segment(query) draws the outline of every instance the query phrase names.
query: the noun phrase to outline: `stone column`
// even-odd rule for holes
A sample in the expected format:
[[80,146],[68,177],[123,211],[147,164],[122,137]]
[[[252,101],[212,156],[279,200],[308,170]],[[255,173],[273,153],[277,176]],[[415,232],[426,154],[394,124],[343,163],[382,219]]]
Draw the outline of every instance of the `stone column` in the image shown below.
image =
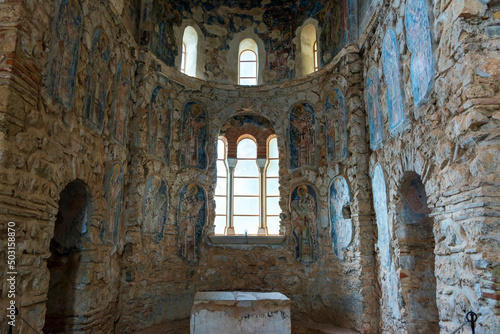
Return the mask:
[[256,160],[259,171],[259,179],[260,189],[259,193],[260,207],[259,224],[258,235],[267,235],[266,212],[266,198],[265,194],[266,190],[265,167],[267,160],[266,158],[258,158]]
[[233,196],[234,190],[234,169],[237,163],[237,158],[227,158],[228,168],[228,183],[227,188],[228,199],[227,222],[225,232],[226,235],[233,235],[235,234],[233,222],[234,202]]

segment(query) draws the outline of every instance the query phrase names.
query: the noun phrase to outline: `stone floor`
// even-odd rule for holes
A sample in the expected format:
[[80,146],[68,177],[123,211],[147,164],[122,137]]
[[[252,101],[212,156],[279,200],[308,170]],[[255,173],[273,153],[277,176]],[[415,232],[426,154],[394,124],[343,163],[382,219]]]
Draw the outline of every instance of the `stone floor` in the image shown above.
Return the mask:
[[[329,324],[323,324],[308,322],[292,322],[292,334],[356,334],[356,332]],[[171,322],[154,326],[142,331],[135,332],[132,334],[189,334],[189,319],[186,320]]]

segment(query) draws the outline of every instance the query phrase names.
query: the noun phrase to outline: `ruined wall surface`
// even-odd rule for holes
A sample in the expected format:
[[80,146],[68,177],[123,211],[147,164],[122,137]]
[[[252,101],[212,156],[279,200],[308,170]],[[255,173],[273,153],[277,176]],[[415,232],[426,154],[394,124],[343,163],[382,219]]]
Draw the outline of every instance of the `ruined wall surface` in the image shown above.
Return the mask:
[[169,66],[180,69],[180,50],[185,26],[192,23],[201,30],[202,36],[198,36],[199,42],[204,44],[200,51],[205,59],[198,70],[198,77],[220,83],[237,83],[238,79],[237,59],[239,55],[237,49],[234,54],[229,52],[233,38],[236,45],[245,38],[259,38],[263,42],[264,50],[259,49],[259,53],[265,53],[265,62],[258,64],[264,69],[262,83],[277,83],[295,78],[297,51],[293,41],[296,31],[307,19],[312,18],[318,22],[319,66],[327,65],[344,46],[355,41],[357,37],[356,5],[354,1],[286,1],[281,0],[244,2],[236,1],[220,1],[204,2],[196,0],[191,1],[149,0],[143,1],[141,23],[140,44],[149,46],[155,55]]
[[[86,184],[91,191],[90,216],[85,219],[85,229],[80,231],[81,249],[64,258],[74,266],[61,271],[77,273],[59,281],[60,294],[68,297],[68,309],[75,317],[75,325],[66,329],[112,333],[114,322],[120,315],[118,292],[120,273],[118,258],[123,248],[122,240],[112,241],[109,212],[110,196],[106,197],[105,175],[114,163],[119,163],[127,181],[127,148],[111,135],[110,125],[124,106],[113,105],[118,85],[128,82],[117,77],[118,69],[128,66],[129,70],[134,66],[133,57],[134,38],[120,23],[121,12],[111,3],[104,7],[97,2],[84,2],[52,1],[3,1],[0,5],[0,70],[3,76],[0,82],[1,144],[1,184],[0,210],[2,218],[1,257],[6,259],[7,243],[7,221],[15,222],[16,240],[16,304],[20,315],[39,331],[43,329],[46,310],[46,300],[49,287],[49,272],[47,266],[60,194],[68,183],[77,179]],[[2,261],[1,306],[5,310],[11,298],[7,298],[8,286],[5,280],[5,261]],[[94,42],[97,30],[109,38],[99,40],[102,53],[94,58],[95,69],[91,69]],[[30,332],[29,328],[17,318],[15,331]],[[6,318],[2,317],[0,331],[8,333]],[[86,110],[97,115],[97,125],[85,114]],[[92,90],[95,95],[95,101],[88,100]],[[76,6],[72,13],[65,10],[71,6]],[[101,74],[96,75],[97,66]]]
[[[239,87],[210,83],[183,75],[163,64],[159,72],[158,62],[148,54],[142,54],[139,68],[136,110],[130,124],[130,183],[127,199],[125,249],[122,264],[123,278],[121,289],[123,312],[117,327],[120,332],[145,327],[168,320],[188,317],[195,292],[201,290],[230,291],[234,290],[282,292],[292,300],[292,318],[297,319],[331,322],[368,333],[376,332],[378,316],[377,312],[373,249],[373,229],[369,199],[366,157],[367,150],[361,89],[359,82],[361,75],[361,62],[356,50],[351,50],[326,69],[304,80],[285,85],[269,85],[258,87]],[[215,207],[214,192],[216,177],[216,143],[220,128],[228,118],[241,113],[262,115],[274,124],[280,153],[280,181],[281,233],[286,236],[282,245],[227,245],[213,244],[208,237],[214,230]],[[290,195],[297,186],[304,183],[311,185],[316,193],[318,209],[318,237],[319,253],[316,260],[309,264],[301,263],[296,256],[296,246],[291,220]],[[199,259],[188,261],[179,255],[178,234],[180,192],[186,185],[196,183],[205,189],[208,200],[208,217],[198,248]],[[289,126],[289,111],[298,101],[312,104],[318,126],[317,138],[318,162],[317,167],[290,171],[288,134]],[[197,102],[208,114],[207,169],[181,167],[181,152],[185,142],[181,140],[182,114],[185,104],[191,101]],[[344,94],[347,110],[348,153],[344,160],[328,161],[325,124],[329,121],[325,107],[325,101],[334,87]],[[347,205],[353,214],[346,223],[352,224],[351,235],[346,234],[347,241],[339,255],[335,255],[329,213],[329,188],[336,176],[343,176],[347,181],[351,199]],[[165,107],[161,111],[165,117],[171,115],[170,121],[164,121],[171,129],[169,140],[169,159],[152,153],[148,143],[149,115],[157,86],[167,91]],[[147,182],[154,176],[166,182],[168,203],[165,224],[158,239],[159,230],[151,231],[144,227],[150,217],[144,204],[148,193]],[[337,234],[344,234],[341,227]]]
[[[386,2],[371,33],[362,48],[365,82],[378,75],[378,89],[368,89],[375,86],[366,84],[366,111],[378,99],[382,121],[381,144],[372,148],[370,159],[370,175],[374,175],[377,163],[383,169],[387,194],[389,242],[385,247],[378,241],[379,282],[382,290],[381,311],[381,329],[386,332],[423,332],[418,329],[438,318],[441,331],[453,331],[463,322],[467,311],[472,310],[480,315],[475,332],[492,333],[500,331],[498,282],[499,262],[498,192],[499,178],[498,158],[499,142],[499,8],[497,2],[457,1],[424,1],[429,20],[431,48],[430,58],[430,87],[417,90],[412,85],[412,76],[424,75],[413,62],[418,58],[425,64],[427,56],[421,57],[410,44],[415,42],[408,25],[410,20],[407,7],[411,1]],[[419,174],[424,185],[429,212],[421,211],[427,218],[420,222],[406,215],[405,206],[408,202],[408,180]],[[387,48],[384,39],[389,29],[393,31],[397,45],[399,74],[387,72],[383,54],[394,47]],[[425,286],[432,283],[433,268],[436,278],[435,295],[430,290],[420,296],[411,291],[423,291]],[[397,116],[398,104],[392,101],[400,94],[403,113]],[[398,93],[390,80],[399,80],[402,88]],[[384,228],[379,225],[377,238],[384,239]],[[395,116],[404,119],[399,128],[393,121]],[[390,260],[384,268],[384,255],[390,253]],[[437,301],[437,309],[428,302],[435,296]],[[374,129],[378,127],[377,121],[367,122]],[[374,136],[371,144],[380,137]]]

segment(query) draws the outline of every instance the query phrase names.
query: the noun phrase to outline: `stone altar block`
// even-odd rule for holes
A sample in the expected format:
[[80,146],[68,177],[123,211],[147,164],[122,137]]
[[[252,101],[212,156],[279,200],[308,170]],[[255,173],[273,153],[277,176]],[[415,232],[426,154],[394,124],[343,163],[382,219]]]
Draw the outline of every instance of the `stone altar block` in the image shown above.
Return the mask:
[[291,303],[290,299],[278,292],[263,293],[255,292],[197,292],[194,299],[194,304],[191,311],[190,328],[190,334],[231,334],[242,333],[291,334],[291,318],[290,307]]

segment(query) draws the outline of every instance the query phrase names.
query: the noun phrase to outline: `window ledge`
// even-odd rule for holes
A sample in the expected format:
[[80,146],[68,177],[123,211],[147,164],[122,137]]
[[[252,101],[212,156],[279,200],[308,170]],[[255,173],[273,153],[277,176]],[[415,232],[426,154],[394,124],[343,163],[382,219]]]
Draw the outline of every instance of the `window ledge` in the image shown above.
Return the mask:
[[250,236],[240,235],[212,235],[208,237],[213,244],[222,244],[226,245],[231,244],[281,244],[285,239],[285,235],[256,236],[254,235]]

